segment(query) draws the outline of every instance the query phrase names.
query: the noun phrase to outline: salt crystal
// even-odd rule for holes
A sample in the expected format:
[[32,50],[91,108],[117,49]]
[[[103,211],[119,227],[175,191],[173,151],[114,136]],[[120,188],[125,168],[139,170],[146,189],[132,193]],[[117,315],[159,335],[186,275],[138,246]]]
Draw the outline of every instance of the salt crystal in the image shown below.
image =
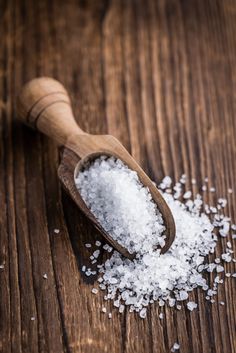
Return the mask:
[[146,316],[147,309],[145,308],[143,308],[139,313],[139,314],[141,318],[145,318]]
[[205,185],[202,186],[202,191],[206,191],[207,190],[207,186]]
[[176,352],[174,351],[179,350],[180,346],[178,343],[174,343],[174,344],[171,349],[171,352]]
[[209,191],[210,189],[210,192],[215,192],[216,191],[215,187],[210,187]]
[[100,253],[100,250],[95,250],[93,253],[93,257],[95,258],[99,258],[98,257]]
[[218,204],[222,206],[220,207],[224,207],[223,208],[227,205],[227,200],[223,198],[219,198],[218,200]]
[[197,309],[197,304],[194,302],[191,301],[187,303],[187,306],[188,310],[193,311],[196,307]]
[[230,254],[228,253],[223,253],[221,256],[221,257],[225,262],[229,262],[228,263],[232,261],[232,258]]
[[220,265],[219,265],[217,266],[216,267],[216,272],[219,273],[224,271],[224,267]]
[[228,192],[229,194],[233,193],[233,189],[232,188],[228,188]]
[[226,304],[222,301],[220,301],[220,305],[224,306]]
[[166,176],[162,181],[162,182],[159,186],[159,188],[164,190],[165,189],[170,187],[172,183],[172,179],[168,176]]
[[190,192],[192,191],[188,191],[184,193],[183,197],[184,199],[188,199],[191,198],[192,193]]
[[112,317],[112,313],[109,313],[108,316],[109,319],[113,318]]
[[2,264],[1,266],[0,264],[0,269],[4,269],[5,266]]
[[188,298],[188,293],[185,291],[181,290],[179,293],[179,300],[182,300],[180,301],[185,300]]
[[196,179],[192,178],[191,182],[194,186],[196,183]]
[[101,311],[104,313],[108,312],[107,311],[107,310],[104,306]]
[[46,279],[48,278],[47,274],[45,274],[47,273],[43,274],[43,278]]
[[57,234],[61,231],[58,229],[54,229],[54,233]]
[[125,308],[125,307],[122,303],[119,307],[119,313],[123,313]]
[[35,321],[35,317],[31,317],[31,321]]
[[160,319],[162,320],[164,317],[163,313],[160,313],[159,316]]
[[94,288],[90,291],[94,294],[97,294],[98,293],[98,289]]
[[101,246],[101,242],[100,241],[96,241],[95,244],[98,248],[99,247]]
[[91,248],[91,244],[90,243],[86,243],[85,246],[87,248]]

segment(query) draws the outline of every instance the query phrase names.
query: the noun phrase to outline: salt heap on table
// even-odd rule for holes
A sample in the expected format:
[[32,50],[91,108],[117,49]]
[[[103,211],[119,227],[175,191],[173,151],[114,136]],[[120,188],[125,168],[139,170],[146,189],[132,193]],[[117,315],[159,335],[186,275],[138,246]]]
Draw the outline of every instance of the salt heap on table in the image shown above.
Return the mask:
[[[98,280],[100,289],[107,291],[104,300],[112,300],[115,307],[123,309],[124,305],[128,306],[130,312],[137,311],[142,319],[147,316],[147,306],[157,300],[160,306],[167,305],[181,309],[179,302],[188,300],[187,307],[190,311],[197,310],[197,303],[191,300],[190,292],[196,287],[200,287],[207,292],[206,299],[214,303],[213,295],[217,293],[217,286],[224,282],[221,276],[224,271],[223,262],[231,262],[233,254],[231,243],[227,242],[226,251],[209,264],[207,256],[213,254],[217,241],[216,228],[220,237],[228,237],[230,230],[236,231],[236,225],[230,225],[230,219],[221,214],[220,209],[203,204],[202,198],[198,193],[193,200],[187,190],[183,190],[183,185],[187,178],[182,176],[179,182],[171,187],[172,182],[170,177],[165,177],[159,187],[162,191],[164,197],[173,214],[176,227],[176,237],[168,253],[162,254],[146,244],[143,248],[142,236],[139,232],[137,246],[144,250],[132,261],[124,257],[119,253],[114,251],[111,257],[102,264],[97,267],[101,275]],[[124,192],[122,194],[124,198],[128,197],[130,207],[130,196],[129,187],[123,185]],[[203,272],[210,273],[213,278],[212,288],[208,281]],[[111,212],[111,203],[107,211],[109,217]],[[136,184],[136,180],[132,179],[129,185]],[[157,237],[160,241],[161,233],[157,233]],[[183,196],[184,202],[177,200]],[[107,202],[111,201],[107,195]],[[93,194],[92,201],[96,200]],[[101,205],[100,212],[104,211]],[[109,248],[106,244],[103,249]],[[120,179],[116,178],[118,185]],[[90,190],[95,180],[90,185]],[[115,189],[114,183],[111,188]],[[127,174],[133,173],[129,170]],[[112,169],[107,171],[112,173]],[[155,244],[155,239],[151,238]],[[231,274],[233,278],[236,274]]]
[[79,190],[82,197],[86,204],[102,226],[119,244],[126,248],[131,253],[145,253],[151,251],[158,246],[162,248],[165,244],[165,237],[163,233],[165,229],[162,216],[152,198],[148,188],[143,186],[139,180],[137,173],[131,170],[121,161],[112,157],[108,158],[104,156],[98,158],[90,164],[88,168],[80,172],[75,180],[76,185]]

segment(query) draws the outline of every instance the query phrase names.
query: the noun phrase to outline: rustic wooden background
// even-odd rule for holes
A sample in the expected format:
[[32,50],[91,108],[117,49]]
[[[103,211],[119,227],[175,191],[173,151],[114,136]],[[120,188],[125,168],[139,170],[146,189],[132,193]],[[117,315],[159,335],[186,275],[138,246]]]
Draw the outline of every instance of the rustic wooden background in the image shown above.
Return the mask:
[[[159,182],[163,176],[169,175],[176,179],[184,172],[190,177],[197,177],[196,193],[205,176],[209,176],[210,184],[217,188],[217,194],[205,194],[212,200],[221,195],[229,197],[227,213],[235,219],[236,215],[235,193],[227,196],[228,187],[235,186],[236,160],[236,0],[80,0],[54,1],[0,0],[0,7],[0,187],[0,265],[0,334],[0,352],[7,353],[63,352],[100,353],[146,353],[169,352],[174,342],[180,342],[180,352],[227,353],[236,352],[235,332],[236,292],[235,280],[226,280],[220,290],[215,304],[206,302],[202,293],[196,290],[191,297],[198,302],[199,308],[191,313],[185,308],[179,312],[174,309],[161,309],[154,305],[149,308],[146,321],[126,312],[119,316],[109,303],[114,317],[111,321],[99,310],[104,302],[101,294],[91,295],[92,283],[81,274],[81,266],[88,262],[89,252],[82,244],[100,238],[61,189],[57,179],[59,156],[57,146],[45,137],[24,127],[17,121],[15,99],[20,87],[29,79],[42,75],[52,76],[61,80],[72,96],[76,118],[82,128],[91,133],[110,133],[118,137],[154,180]],[[217,249],[224,248],[226,241],[222,238]],[[60,235],[54,235],[53,228],[60,228]],[[227,270],[233,271],[233,264],[226,264]],[[159,312],[164,312],[164,321],[158,318]],[[221,300],[226,302],[225,306],[218,305]],[[45,272],[49,279],[42,278]]]

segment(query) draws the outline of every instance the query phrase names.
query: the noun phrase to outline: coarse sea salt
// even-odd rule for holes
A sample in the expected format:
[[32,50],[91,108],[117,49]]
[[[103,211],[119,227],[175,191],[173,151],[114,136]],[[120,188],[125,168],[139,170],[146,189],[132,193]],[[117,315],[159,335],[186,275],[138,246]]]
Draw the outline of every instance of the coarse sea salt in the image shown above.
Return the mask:
[[[147,308],[150,303],[157,302],[160,307],[165,305],[174,306],[180,311],[182,301],[187,301],[187,308],[191,311],[197,308],[197,303],[188,299],[195,287],[199,287],[206,292],[206,299],[212,303],[216,302],[213,298],[217,292],[218,285],[223,284],[223,279],[219,277],[224,270],[223,263],[234,261],[229,241],[225,253],[213,256],[219,235],[224,238],[230,236],[230,228],[235,231],[236,225],[230,225],[230,219],[222,214],[222,208],[204,204],[201,196],[197,194],[193,200],[191,195],[185,187],[186,176],[174,186],[170,177],[165,177],[159,186],[161,192],[173,214],[176,226],[176,239],[167,253],[161,254],[152,247],[157,244],[163,231],[162,217],[156,212],[161,226],[155,234],[149,231],[152,246],[146,246],[137,226],[131,221],[133,228],[129,227],[130,217],[126,218],[128,211],[136,206],[133,202],[132,190],[143,190],[135,174],[120,162],[113,159],[105,166],[107,159],[102,159],[92,166],[92,179],[86,173],[80,181],[76,181],[77,187],[82,188],[82,182],[87,184],[84,196],[90,207],[102,217],[105,211],[110,223],[106,226],[114,228],[114,214],[111,201],[115,197],[115,203],[121,203],[117,212],[124,215],[124,224],[120,225],[123,231],[119,233],[118,239],[122,242],[120,235],[129,235],[129,242],[134,233],[138,232],[136,249],[140,250],[135,259],[131,261],[115,251],[103,264],[97,266],[97,270],[100,275],[98,281],[100,289],[105,291],[105,300],[111,300],[119,312],[123,312],[126,305],[130,312],[138,312],[141,318],[145,318],[147,314]],[[89,189],[92,196],[88,194],[89,186],[94,185],[96,179],[100,184],[100,173],[103,174],[102,187],[99,192],[106,194],[101,196],[97,193],[98,186]],[[148,209],[146,196],[149,192],[145,192],[144,204],[139,200],[140,204],[136,211],[140,212],[142,205]],[[108,244],[104,244],[103,249],[109,252],[113,249]],[[120,174],[118,179],[114,173],[114,167],[117,173],[117,166]],[[225,199],[221,198],[219,203],[225,206]],[[210,283],[210,277],[206,274],[210,272],[214,282]],[[107,185],[108,180],[111,185],[109,191]],[[211,254],[211,263],[207,256]],[[230,277],[236,277],[234,272]],[[159,239],[155,243],[155,236]],[[122,188],[119,181],[122,180]],[[96,197],[100,197],[99,203]],[[151,202],[150,196],[147,201]],[[159,319],[163,318],[161,313]]]
[[137,173],[129,169],[123,162],[112,157],[107,157],[103,156],[96,159],[90,164],[88,168],[79,173],[75,180],[76,185],[79,190],[82,197],[88,207],[108,234],[131,253],[147,253],[158,246],[162,248],[165,244],[165,237],[163,233],[165,228],[162,216],[159,211],[156,204],[152,199],[149,189],[140,182]]

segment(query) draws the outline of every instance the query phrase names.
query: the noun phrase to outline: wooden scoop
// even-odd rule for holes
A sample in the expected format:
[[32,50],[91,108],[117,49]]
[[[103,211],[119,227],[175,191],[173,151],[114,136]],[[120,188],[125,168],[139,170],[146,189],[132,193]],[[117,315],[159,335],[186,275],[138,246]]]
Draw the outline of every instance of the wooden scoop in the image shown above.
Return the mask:
[[161,253],[167,252],[175,237],[175,223],[171,212],[165,201],[153,183],[120,142],[114,137],[110,135],[94,135],[88,134],[81,130],[74,118],[69,97],[67,92],[61,83],[51,78],[44,77],[34,79],[26,84],[23,88],[18,98],[18,113],[21,120],[26,124],[42,132],[52,138],[65,147],[61,163],[58,170],[59,179],[67,192],[84,213],[93,223],[107,241],[117,250],[122,254],[130,259],[134,258],[134,254],[131,255],[127,250],[116,242],[102,227],[94,216],[87,207],[75,185],[74,177],[79,173],[86,163],[101,155],[113,156],[120,159],[131,169],[137,171],[140,181],[149,188],[153,199],[156,203],[163,217],[166,228],[166,243]]

